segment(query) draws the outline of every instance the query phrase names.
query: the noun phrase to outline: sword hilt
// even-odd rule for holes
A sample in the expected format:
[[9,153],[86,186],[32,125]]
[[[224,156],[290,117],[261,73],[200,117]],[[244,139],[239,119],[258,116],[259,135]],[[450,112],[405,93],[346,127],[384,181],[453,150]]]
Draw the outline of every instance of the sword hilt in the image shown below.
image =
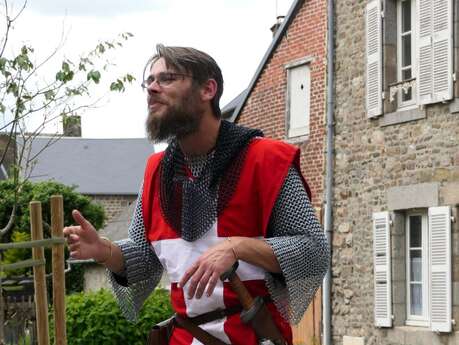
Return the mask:
[[250,310],[254,303],[254,300],[245,286],[238,276],[237,277],[236,271],[238,267],[238,261],[236,261],[230,269],[222,274],[220,278],[222,281],[229,280],[232,288],[237,295],[240,302],[244,310]]

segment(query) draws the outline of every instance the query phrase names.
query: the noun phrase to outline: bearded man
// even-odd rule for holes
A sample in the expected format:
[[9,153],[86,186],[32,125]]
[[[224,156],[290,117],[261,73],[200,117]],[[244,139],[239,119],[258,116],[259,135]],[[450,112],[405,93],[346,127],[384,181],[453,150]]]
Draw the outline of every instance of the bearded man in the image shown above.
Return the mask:
[[[148,160],[128,239],[112,243],[99,235],[77,210],[72,214],[79,225],[65,228],[72,257],[80,259],[92,258],[109,269],[114,290],[123,312],[129,320],[134,320],[144,301],[159,282],[164,270],[169,277],[172,307],[179,316],[192,321],[216,310],[222,310],[219,316],[200,324],[201,329],[226,344],[257,344],[258,340],[253,328],[241,321],[239,300],[229,283],[219,278],[239,260],[238,275],[252,296],[263,296],[272,318],[288,344],[292,343],[291,324],[300,320],[329,267],[329,247],[310,202],[309,188],[299,172],[299,149],[285,143],[264,138],[261,131],[238,126],[222,120],[219,103],[223,90],[223,80],[220,69],[212,57],[196,49],[158,45],[156,54],[147,63],[148,75],[142,84],[148,93],[148,118],[145,125],[152,141],[169,141],[166,152],[153,154]],[[201,344],[189,329],[177,325],[171,335],[170,344]]]

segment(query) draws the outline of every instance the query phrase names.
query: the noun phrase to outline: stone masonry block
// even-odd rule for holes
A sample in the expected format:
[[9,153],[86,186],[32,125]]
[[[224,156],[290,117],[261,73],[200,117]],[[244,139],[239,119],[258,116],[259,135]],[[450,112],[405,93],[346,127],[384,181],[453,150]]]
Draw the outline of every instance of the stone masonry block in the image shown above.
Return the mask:
[[347,336],[343,336],[343,345],[365,345],[364,337],[357,337]]
[[398,282],[405,282],[406,276],[405,274],[406,270],[405,268],[406,264],[405,260],[401,259],[397,259],[392,261],[392,280]]
[[439,188],[437,183],[424,183],[420,184],[410,185],[389,188],[387,195],[388,207],[391,210],[401,210],[405,209],[438,206],[438,192]]
[[453,291],[453,295],[452,297],[453,301],[453,305],[459,307],[459,282],[453,282],[452,293]]
[[[392,307],[392,310],[394,317],[393,323],[395,327],[399,326],[403,326],[405,325],[406,317],[406,305],[403,303],[394,303]],[[398,336],[403,339],[404,338],[404,334],[401,335],[396,332],[393,338],[392,334],[391,333],[391,338],[393,341],[395,336],[397,338]],[[403,345],[403,341],[399,343]],[[394,328],[395,332],[396,328]]]
[[459,204],[459,182],[450,182],[452,183],[447,183],[440,188],[440,199],[443,205],[454,205]]
[[406,297],[406,286],[405,281],[395,281],[393,282],[392,295],[393,303],[396,303],[405,305]]

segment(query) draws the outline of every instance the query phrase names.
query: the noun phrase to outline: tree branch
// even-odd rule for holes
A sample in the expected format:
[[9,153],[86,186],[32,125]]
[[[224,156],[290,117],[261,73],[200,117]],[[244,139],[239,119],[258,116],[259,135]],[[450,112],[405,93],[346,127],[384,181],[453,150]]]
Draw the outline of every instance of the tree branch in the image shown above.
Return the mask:
[[7,224],[4,228],[0,229],[0,239],[9,232],[12,228],[14,224],[16,217],[16,213],[17,203],[15,202],[12,209],[9,219],[8,223]]

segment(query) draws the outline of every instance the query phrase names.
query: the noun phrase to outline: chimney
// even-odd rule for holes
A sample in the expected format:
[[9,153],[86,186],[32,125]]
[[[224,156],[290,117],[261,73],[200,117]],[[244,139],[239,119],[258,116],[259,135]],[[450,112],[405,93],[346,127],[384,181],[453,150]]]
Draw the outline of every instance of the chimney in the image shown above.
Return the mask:
[[77,115],[71,115],[69,116],[64,116],[63,119],[63,132],[64,136],[71,137],[81,137],[82,132],[81,129],[81,117]]
[[274,37],[277,31],[281,25],[285,17],[286,16],[277,16],[276,21],[276,23],[269,29],[272,31],[273,37]]

